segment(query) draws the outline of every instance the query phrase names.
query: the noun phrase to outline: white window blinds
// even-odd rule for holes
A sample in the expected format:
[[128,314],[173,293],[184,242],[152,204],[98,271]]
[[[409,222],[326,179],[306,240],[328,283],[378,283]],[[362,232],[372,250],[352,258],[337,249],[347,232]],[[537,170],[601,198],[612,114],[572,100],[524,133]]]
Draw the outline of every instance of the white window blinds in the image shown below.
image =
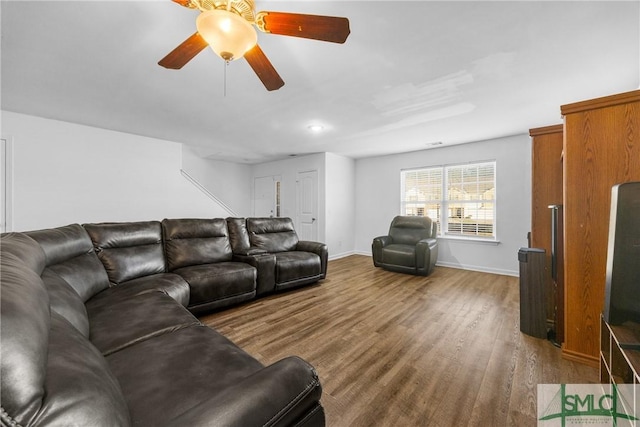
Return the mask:
[[401,211],[403,215],[427,216],[438,223],[439,234],[465,237],[495,238],[495,219],[496,191],[495,184],[496,162],[486,162],[408,170],[401,171]]

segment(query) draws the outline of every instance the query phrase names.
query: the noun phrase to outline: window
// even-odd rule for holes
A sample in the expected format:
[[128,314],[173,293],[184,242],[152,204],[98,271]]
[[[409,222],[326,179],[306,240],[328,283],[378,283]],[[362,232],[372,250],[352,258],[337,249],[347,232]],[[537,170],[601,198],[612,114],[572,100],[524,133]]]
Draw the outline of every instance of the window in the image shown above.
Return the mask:
[[401,171],[401,214],[406,215],[427,216],[437,222],[439,235],[488,238],[495,238],[495,207],[496,203],[495,178],[496,162],[488,162],[443,166]]

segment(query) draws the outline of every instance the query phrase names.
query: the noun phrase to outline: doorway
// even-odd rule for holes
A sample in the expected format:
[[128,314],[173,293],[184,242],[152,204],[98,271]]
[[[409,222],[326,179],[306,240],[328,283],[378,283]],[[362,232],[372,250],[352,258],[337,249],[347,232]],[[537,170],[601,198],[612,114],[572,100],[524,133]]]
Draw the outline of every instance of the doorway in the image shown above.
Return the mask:
[[297,222],[296,227],[300,240],[318,241],[318,174],[317,170],[310,170],[312,171],[298,172],[296,181],[297,187]]
[[274,176],[256,177],[254,180],[254,217],[281,217],[281,175],[272,175]]

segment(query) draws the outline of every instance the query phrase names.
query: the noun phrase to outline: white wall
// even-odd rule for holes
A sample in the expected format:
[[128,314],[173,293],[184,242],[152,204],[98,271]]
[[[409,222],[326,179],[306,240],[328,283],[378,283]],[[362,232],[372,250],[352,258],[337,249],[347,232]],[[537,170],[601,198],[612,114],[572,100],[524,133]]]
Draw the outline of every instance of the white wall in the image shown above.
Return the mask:
[[2,136],[13,140],[13,222],[9,228],[18,231],[59,226],[71,223],[148,220],[169,217],[226,217],[228,212],[205,195],[180,174],[182,167],[240,216],[251,216],[253,178],[280,174],[282,181],[282,216],[296,217],[296,180],[298,172],[317,170],[319,185],[319,240],[328,244],[331,258],[335,258],[356,252],[370,255],[371,240],[376,236],[386,234],[391,218],[400,212],[400,169],[495,159],[497,163],[497,233],[500,244],[479,243],[440,239],[440,265],[514,275],[518,274],[517,249],[526,245],[526,235],[530,227],[531,171],[530,138],[525,135],[396,155],[355,160],[329,153],[322,153],[255,165],[244,165],[201,159],[177,143],[2,111]]
[[[2,136],[11,137],[13,142],[13,230],[18,231],[59,226],[75,223],[113,221],[160,220],[166,217],[224,217],[227,213],[181,175],[181,144],[25,115],[2,111]],[[232,187],[229,191],[247,192],[246,186],[235,187],[233,180],[224,184]]]
[[200,157],[186,145],[182,145],[182,167],[186,172],[232,210],[226,216],[248,217],[252,214],[251,193],[252,189],[251,170],[251,165],[205,159]]
[[330,259],[334,259],[349,255],[354,252],[355,236],[355,163],[353,159],[327,152],[326,157],[326,242],[328,246]]
[[296,196],[297,186],[296,182],[298,172],[302,172],[314,170],[318,170],[318,241],[326,242],[325,229],[326,219],[324,214],[325,210],[325,153],[308,155],[277,161],[269,162],[253,165],[251,174],[251,183],[255,178],[278,175],[281,177],[281,217],[291,217],[296,223]]
[[253,165],[252,178],[256,178],[276,175],[281,177],[281,216],[296,218],[296,181],[298,172],[318,170],[318,177],[319,206],[318,213],[318,241],[328,244],[330,260],[354,253],[355,231],[355,163],[353,159],[331,153],[322,153]]
[[400,171],[403,169],[489,160],[496,160],[496,188],[497,194],[496,231],[499,244],[470,242],[448,239],[439,239],[439,265],[518,276],[517,252],[519,248],[527,245],[527,234],[530,229],[531,195],[531,143],[528,135],[524,134],[510,137],[389,156],[356,160],[356,240],[355,244],[356,252],[370,255],[372,238],[387,234],[391,219],[400,213]]

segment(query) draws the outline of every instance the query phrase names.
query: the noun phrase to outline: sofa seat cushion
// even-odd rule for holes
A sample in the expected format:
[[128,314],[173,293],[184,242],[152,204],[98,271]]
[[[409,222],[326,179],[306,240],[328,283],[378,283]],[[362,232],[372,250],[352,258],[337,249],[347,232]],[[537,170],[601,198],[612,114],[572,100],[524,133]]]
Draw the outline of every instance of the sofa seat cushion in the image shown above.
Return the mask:
[[382,249],[382,263],[406,267],[416,267],[415,245],[395,244],[390,244]]
[[321,274],[321,261],[319,256],[313,253],[297,251],[283,252],[276,253],[276,283],[283,283],[304,278],[317,276]]
[[190,298],[190,289],[188,283],[179,275],[171,273],[161,273],[132,280],[124,283],[119,286],[123,287],[136,288],[141,289],[152,289],[159,290],[166,294],[185,307],[187,306]]
[[129,410],[117,379],[113,375],[105,359],[95,347],[73,326],[65,319],[54,312],[51,316],[51,326],[49,340],[46,376],[44,387],[45,391],[40,409],[33,420],[21,420],[26,425],[87,426],[94,425],[129,426],[130,422]]
[[[168,420],[175,419],[185,412],[219,393],[224,394],[226,389],[263,368],[259,362],[217,332],[205,326],[191,326],[171,333],[157,336],[121,350],[106,357],[112,371],[120,383],[129,408],[133,423],[136,427],[166,425]],[[202,420],[198,425],[204,425],[206,420]]]
[[99,301],[103,304],[112,304],[132,297],[136,295],[152,291],[159,291],[166,294],[171,297],[182,305],[187,306],[189,300],[190,290],[188,283],[179,275],[172,273],[161,273],[132,280],[109,288],[99,293],[92,298],[92,303],[95,304]]
[[150,291],[122,300],[115,304],[102,304],[105,300],[98,300],[96,304],[92,299],[87,302],[87,310],[90,322],[90,340],[104,356],[147,339],[192,325],[199,325],[200,323],[188,310],[164,293],[157,291]]
[[319,403],[322,391],[316,371],[303,360],[294,355],[280,360],[262,369],[217,393],[180,416],[169,421],[168,426],[175,427],[203,425],[212,426],[294,426],[300,427],[325,426],[324,410]]
[[190,287],[190,298],[189,307],[192,307],[213,302],[219,300],[232,297],[240,297],[245,296],[248,298],[255,296],[256,286],[256,269],[248,264],[237,262],[217,262],[219,263],[197,265],[181,268],[173,271],[186,280]]

